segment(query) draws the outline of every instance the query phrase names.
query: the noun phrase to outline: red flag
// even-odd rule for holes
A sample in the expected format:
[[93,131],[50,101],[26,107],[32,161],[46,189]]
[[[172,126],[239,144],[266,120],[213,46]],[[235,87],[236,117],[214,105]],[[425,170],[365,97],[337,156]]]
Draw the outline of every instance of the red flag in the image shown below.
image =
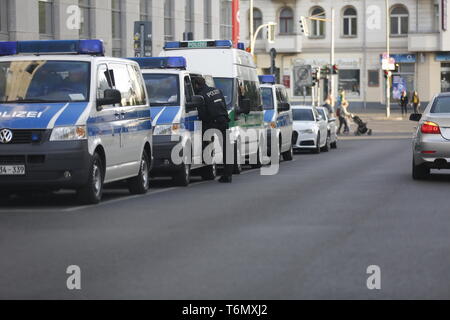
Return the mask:
[[240,0],[232,0],[232,28],[233,26],[232,33],[232,38],[233,46],[236,47],[240,39]]

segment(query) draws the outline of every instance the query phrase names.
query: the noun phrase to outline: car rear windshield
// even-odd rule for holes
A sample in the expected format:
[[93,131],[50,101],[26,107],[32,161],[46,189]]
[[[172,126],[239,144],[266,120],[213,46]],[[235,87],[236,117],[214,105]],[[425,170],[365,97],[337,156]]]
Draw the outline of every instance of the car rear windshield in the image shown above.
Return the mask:
[[450,113],[450,96],[445,96],[447,97],[437,97],[431,109],[431,113]]
[[83,102],[89,100],[90,77],[90,63],[77,61],[58,61],[37,60],[33,61],[14,61],[0,62],[0,103],[41,103],[64,102]]
[[293,109],[293,120],[296,121],[314,121],[314,118],[312,110],[308,109]]
[[180,100],[179,93],[180,91],[179,76],[175,74],[145,74],[143,75],[145,82],[150,101],[150,105],[153,107],[160,106],[180,106]]
[[272,110],[274,109],[273,98],[273,92],[272,88],[268,88],[264,87],[265,88],[261,88],[262,97],[263,101],[263,106],[264,110]]

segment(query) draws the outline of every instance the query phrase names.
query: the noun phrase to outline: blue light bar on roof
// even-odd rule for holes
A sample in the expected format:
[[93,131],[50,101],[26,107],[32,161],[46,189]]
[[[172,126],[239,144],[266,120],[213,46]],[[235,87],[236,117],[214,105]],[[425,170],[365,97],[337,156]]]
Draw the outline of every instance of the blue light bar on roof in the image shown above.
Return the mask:
[[245,51],[246,47],[245,49],[245,44],[241,42],[239,42],[237,46],[238,49],[243,50]]
[[38,55],[43,54],[77,54],[100,55],[104,55],[104,46],[102,40],[46,40],[42,41],[29,41],[7,42],[0,42],[0,56],[23,54],[34,54]]
[[263,76],[259,76],[259,79],[260,83],[265,84],[274,84],[276,83],[276,79],[274,75],[261,75]]
[[162,69],[166,68],[171,69],[186,69],[187,65],[186,59],[183,57],[160,57],[162,58],[154,57],[147,58],[128,58],[131,60],[135,61],[140,65],[141,69]]
[[175,49],[195,49],[216,48],[232,48],[232,42],[229,40],[215,40],[209,41],[205,40],[207,41],[196,41],[166,42],[164,49],[168,50]]

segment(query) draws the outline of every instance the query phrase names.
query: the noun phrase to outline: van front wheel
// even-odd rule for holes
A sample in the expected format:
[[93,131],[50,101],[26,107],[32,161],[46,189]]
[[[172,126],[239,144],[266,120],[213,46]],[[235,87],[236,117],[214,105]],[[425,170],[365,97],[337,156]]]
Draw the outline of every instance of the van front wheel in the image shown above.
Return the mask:
[[77,195],[80,202],[87,205],[94,204],[98,204],[101,200],[103,192],[104,174],[103,163],[101,158],[98,153],[95,153],[92,159],[91,167],[89,173],[87,185],[77,190]]

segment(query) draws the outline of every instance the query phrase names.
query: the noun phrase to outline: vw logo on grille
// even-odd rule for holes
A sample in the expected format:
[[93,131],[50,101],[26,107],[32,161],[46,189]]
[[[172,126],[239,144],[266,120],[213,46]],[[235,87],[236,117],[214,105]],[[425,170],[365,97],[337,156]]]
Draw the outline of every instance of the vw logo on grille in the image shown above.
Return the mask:
[[0,131],[0,143],[5,144],[6,144],[12,141],[13,135],[12,131],[8,129],[3,129],[1,130]]

